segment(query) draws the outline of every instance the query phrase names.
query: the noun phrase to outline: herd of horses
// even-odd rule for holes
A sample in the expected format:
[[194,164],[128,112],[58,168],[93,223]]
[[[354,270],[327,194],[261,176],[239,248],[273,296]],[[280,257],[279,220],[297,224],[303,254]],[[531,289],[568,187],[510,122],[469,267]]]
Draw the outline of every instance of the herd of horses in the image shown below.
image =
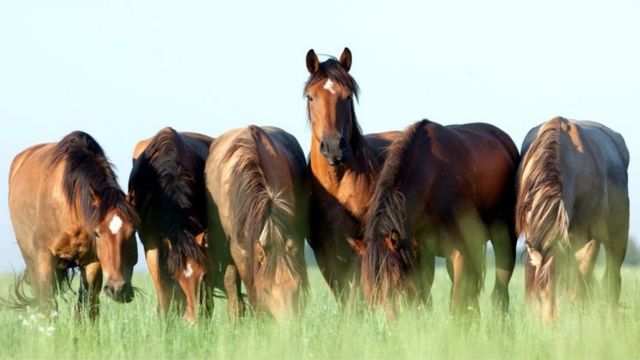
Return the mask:
[[[478,298],[484,278],[486,242],[491,241],[496,260],[495,283],[491,299],[501,312],[509,309],[508,287],[516,262],[516,242],[523,237],[527,302],[546,320],[555,320],[560,297],[583,302],[595,292],[594,265],[601,244],[607,252],[603,285],[612,309],[616,308],[620,292],[620,269],[626,252],[629,224],[628,174],[629,154],[621,135],[598,123],[554,118],[530,130],[520,151],[506,133],[487,123],[444,126],[424,119],[401,131],[364,135],[355,117],[354,104],[359,88],[349,72],[353,55],[346,47],[340,57],[320,62],[313,49],[306,54],[306,66],[310,74],[304,88],[312,133],[309,160],[294,137],[280,128],[252,126],[231,130],[215,138],[166,128],[135,146],[127,194],[121,190],[103,149],[90,135],[76,130],[57,143],[35,145],[17,154],[11,166],[9,182],[9,207],[16,238],[27,268],[17,282],[10,302],[16,305],[55,306],[55,294],[69,285],[70,269],[80,268],[77,315],[97,318],[100,289],[117,302],[133,300],[132,272],[137,260],[136,231],[142,243],[161,315],[177,308],[190,323],[213,311],[213,299],[222,292],[227,299],[229,317],[236,319],[245,313],[242,283],[251,309],[286,321],[303,307],[309,286],[303,249],[305,238],[312,248],[323,276],[341,305],[360,299],[394,317],[400,303],[428,307],[435,269],[435,256],[443,257],[452,283],[450,305],[453,314],[478,314]],[[32,295],[25,293],[24,283],[31,285]]]

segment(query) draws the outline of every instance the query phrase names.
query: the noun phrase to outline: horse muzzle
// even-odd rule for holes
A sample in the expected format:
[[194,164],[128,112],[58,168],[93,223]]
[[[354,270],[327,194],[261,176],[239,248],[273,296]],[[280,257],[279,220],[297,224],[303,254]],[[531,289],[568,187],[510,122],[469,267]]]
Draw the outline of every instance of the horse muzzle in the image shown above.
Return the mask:
[[331,138],[333,139],[326,138],[321,142],[320,147],[320,151],[327,161],[331,166],[337,166],[339,165],[344,166],[349,161],[351,154],[350,150],[347,144],[341,136],[337,138]]
[[115,282],[111,281],[107,281],[103,289],[104,293],[113,300],[117,302],[123,303],[127,303],[132,301],[134,297],[134,293],[132,285],[128,282],[123,281]]

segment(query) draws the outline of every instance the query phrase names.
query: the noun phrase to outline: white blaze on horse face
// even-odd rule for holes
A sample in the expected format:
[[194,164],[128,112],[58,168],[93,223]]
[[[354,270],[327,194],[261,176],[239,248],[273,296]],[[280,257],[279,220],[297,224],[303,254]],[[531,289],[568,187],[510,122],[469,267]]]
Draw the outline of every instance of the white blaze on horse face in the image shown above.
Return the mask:
[[327,80],[323,87],[326,90],[335,95],[336,92],[335,91],[333,87],[334,83],[331,79],[327,79]]
[[118,215],[114,215],[109,225],[109,228],[112,233],[112,234],[116,235],[120,229],[123,223],[123,222]]
[[187,266],[183,272],[185,278],[190,278],[192,276],[193,272],[193,271],[192,267],[190,263],[187,263]]

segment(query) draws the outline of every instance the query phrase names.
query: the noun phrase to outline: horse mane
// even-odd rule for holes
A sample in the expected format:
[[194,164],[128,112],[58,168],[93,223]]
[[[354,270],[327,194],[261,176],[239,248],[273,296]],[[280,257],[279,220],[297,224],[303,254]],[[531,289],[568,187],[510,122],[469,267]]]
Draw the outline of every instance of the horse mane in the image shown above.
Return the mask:
[[[258,148],[261,137],[269,137],[266,133],[257,126],[251,125],[248,130],[242,132],[224,156],[223,161],[229,161],[233,158],[235,162],[231,171],[229,197],[229,212],[234,231],[232,235],[249,254],[249,274],[246,286],[251,302],[255,299],[254,269],[255,257],[254,247],[256,242],[274,249],[284,249],[287,237],[292,229],[287,229],[287,224],[293,224],[294,210],[283,196],[283,189],[274,189],[270,187],[261,166],[261,161]],[[266,259],[266,263],[260,271],[265,271],[269,274],[274,274],[276,269],[276,259]]]
[[102,148],[89,134],[81,131],[74,131],[63,138],[55,147],[51,164],[55,166],[64,161],[63,189],[68,205],[73,208],[77,200],[78,201],[86,230],[92,235],[97,226],[103,221],[107,213],[114,208],[135,225],[139,219],[133,207],[125,200],[124,194],[117,183],[117,178]]
[[[369,286],[373,286],[375,292],[380,291],[384,294],[388,289],[388,279],[398,279],[411,270],[416,265],[415,252],[406,241],[407,235],[405,225],[407,214],[405,197],[399,188],[402,176],[406,169],[408,156],[421,129],[432,122],[423,120],[406,129],[401,137],[391,144],[387,150],[388,154],[380,175],[372,198],[372,202],[364,220],[364,237],[367,242],[362,264],[362,272],[363,282]],[[396,251],[391,251],[385,242],[386,237],[395,230],[401,240]],[[376,289],[382,284],[383,289]],[[387,280],[380,284],[381,279]]]
[[[558,117],[547,122],[541,126],[523,158],[520,170],[517,194],[516,221],[516,229],[517,233],[524,236],[526,245],[540,253],[547,263],[553,262],[553,255],[550,250],[555,247],[562,251],[568,247],[569,243],[568,229],[569,225],[569,218],[563,200],[563,179],[560,161],[560,131],[568,120]],[[551,274],[549,272],[550,267],[541,265],[543,270],[537,277],[540,284],[544,284]]]
[[[206,229],[202,217],[205,213],[204,174],[204,160],[196,161],[186,164],[192,158],[182,155],[190,148],[173,128],[166,128],[159,131],[133,166],[128,189],[134,196],[136,205],[149,220],[160,234],[166,236],[170,244],[170,251],[166,254],[169,271],[175,273],[183,270],[186,266],[189,258],[201,265],[205,265],[205,253],[197,244],[194,237]],[[192,168],[203,170],[194,172]]]

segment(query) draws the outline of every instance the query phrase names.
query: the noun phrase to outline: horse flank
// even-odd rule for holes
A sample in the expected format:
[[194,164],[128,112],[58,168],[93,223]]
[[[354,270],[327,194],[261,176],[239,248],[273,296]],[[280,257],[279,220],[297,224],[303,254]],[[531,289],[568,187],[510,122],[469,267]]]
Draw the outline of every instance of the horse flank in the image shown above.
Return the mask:
[[[276,248],[284,247],[289,230],[286,224],[292,224],[294,216],[293,205],[282,197],[284,189],[274,189],[270,187],[262,169],[258,146],[261,137],[268,138],[267,134],[257,126],[249,126],[249,132],[242,132],[224,156],[223,162],[235,160],[229,181],[230,185],[229,196],[229,212],[233,226],[233,236],[249,254],[249,270],[251,275],[247,277],[250,284],[246,284],[251,299],[255,297],[254,276],[254,247],[257,241],[263,246],[267,246],[266,241],[270,241],[269,246]],[[267,260],[264,271],[270,272],[275,271],[277,263]]]
[[[519,178],[516,214],[516,230],[518,234],[524,235],[527,246],[537,251],[551,263],[554,254],[550,254],[550,249],[556,246],[562,251],[568,247],[569,243],[568,229],[569,225],[569,218],[563,200],[563,181],[560,160],[560,134],[563,118],[557,118],[541,126],[523,159]],[[544,281],[550,274],[541,274],[540,281]]]
[[74,210],[76,201],[78,202],[85,226],[89,234],[93,234],[94,230],[105,217],[109,211],[115,208],[131,222],[135,225],[138,220],[135,210],[125,199],[124,195],[117,182],[117,178],[112,168],[112,164],[108,160],[99,144],[89,134],[79,131],[75,131],[66,136],[56,145],[51,163],[53,167],[64,161],[63,188],[68,205]]
[[[170,252],[163,249],[162,254],[167,260],[168,268],[171,273],[176,273],[186,268],[189,258],[203,267],[206,261],[204,252],[196,243],[194,236],[205,229],[197,215],[198,210],[205,211],[197,208],[196,197],[204,198],[204,194],[195,194],[197,180],[194,178],[202,174],[193,174],[180,163],[179,154],[187,147],[174,129],[168,128],[158,133],[150,144],[139,158],[131,175],[131,179],[135,179],[135,183],[129,183],[129,191],[134,190],[136,202],[145,203],[148,208],[144,213],[149,213],[159,233],[169,240],[171,247]],[[151,197],[151,202],[147,203],[149,197]]]

